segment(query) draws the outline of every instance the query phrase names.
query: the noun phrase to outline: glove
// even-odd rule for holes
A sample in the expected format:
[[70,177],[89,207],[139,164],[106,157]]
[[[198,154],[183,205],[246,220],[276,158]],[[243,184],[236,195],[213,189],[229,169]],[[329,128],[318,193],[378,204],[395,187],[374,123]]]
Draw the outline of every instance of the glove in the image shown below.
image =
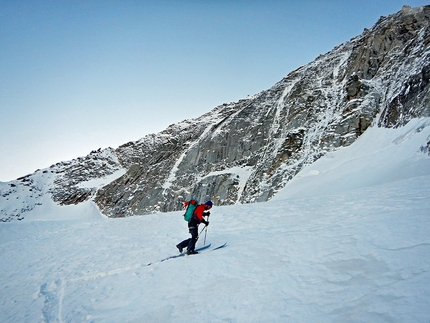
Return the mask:
[[210,212],[208,211],[206,212],[204,212],[204,216],[210,216]]
[[209,222],[204,220],[201,222],[204,223],[207,227],[209,224]]

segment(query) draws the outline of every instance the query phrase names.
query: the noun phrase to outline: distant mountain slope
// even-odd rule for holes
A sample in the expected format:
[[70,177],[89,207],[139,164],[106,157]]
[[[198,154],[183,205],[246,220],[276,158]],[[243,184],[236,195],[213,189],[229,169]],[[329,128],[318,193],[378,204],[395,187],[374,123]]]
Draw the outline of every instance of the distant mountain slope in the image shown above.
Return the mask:
[[[268,201],[305,166],[312,163],[328,152],[352,143],[372,125],[383,127],[397,127],[406,124],[411,118],[430,116],[429,84],[430,76],[430,31],[429,27],[430,7],[412,8],[405,6],[401,11],[388,17],[381,17],[374,27],[293,72],[269,89],[235,103],[221,105],[201,117],[172,125],[163,131],[113,149],[100,150],[82,158],[51,167],[52,178],[47,187],[35,189],[51,195],[54,201],[63,205],[79,203],[92,198],[103,214],[112,217],[120,217],[178,210],[183,200],[192,196],[200,200],[212,199],[216,205]],[[82,184],[96,178],[101,178],[112,174],[124,174],[102,187]],[[26,185],[33,175],[8,184]],[[2,218],[12,217],[8,207],[2,209]],[[15,211],[13,218],[22,216],[20,211]]]

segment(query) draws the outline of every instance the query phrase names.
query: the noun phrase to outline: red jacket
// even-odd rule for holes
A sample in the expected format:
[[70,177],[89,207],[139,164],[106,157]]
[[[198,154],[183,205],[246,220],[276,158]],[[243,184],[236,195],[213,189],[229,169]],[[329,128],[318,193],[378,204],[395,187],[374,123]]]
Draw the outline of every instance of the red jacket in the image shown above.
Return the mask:
[[[195,209],[193,213],[193,218],[190,220],[189,225],[189,226],[194,227],[192,226],[197,225],[202,222],[206,223],[206,222],[203,217],[205,211],[208,209],[210,209],[210,207],[208,208],[206,204],[199,204]],[[185,208],[191,203],[195,204],[195,200],[191,200],[184,203],[184,208]]]
[[200,222],[203,220],[203,214],[205,210],[205,204],[200,204],[199,207],[198,205],[194,211],[194,217],[195,215]]

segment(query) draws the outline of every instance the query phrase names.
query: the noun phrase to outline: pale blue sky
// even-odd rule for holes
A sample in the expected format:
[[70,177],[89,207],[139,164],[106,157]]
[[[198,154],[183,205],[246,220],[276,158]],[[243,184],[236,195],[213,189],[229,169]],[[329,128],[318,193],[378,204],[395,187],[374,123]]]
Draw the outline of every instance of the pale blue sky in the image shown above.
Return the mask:
[[233,102],[269,88],[293,70],[314,60],[317,56],[362,33],[363,29],[372,27],[379,18],[399,11],[404,4],[414,7],[430,4],[423,0],[364,0],[218,1],[125,1],[0,1],[0,181],[8,181],[60,161],[76,158],[99,148],[114,147],[164,129],[170,124],[200,115],[225,102]]

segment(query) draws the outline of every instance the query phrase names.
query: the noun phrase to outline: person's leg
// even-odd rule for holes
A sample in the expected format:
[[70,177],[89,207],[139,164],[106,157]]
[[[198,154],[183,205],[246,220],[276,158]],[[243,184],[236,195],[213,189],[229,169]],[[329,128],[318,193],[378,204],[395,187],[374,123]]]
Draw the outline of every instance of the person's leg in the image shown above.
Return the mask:
[[190,242],[191,238],[189,238],[176,245],[177,249],[178,247],[179,252],[183,253],[182,252],[182,250],[187,247],[188,247],[188,246]]
[[191,239],[190,237],[189,242],[187,249],[188,254],[189,253],[193,253],[195,248],[195,245],[197,241],[198,237],[198,228],[190,228],[189,231],[191,235]]

